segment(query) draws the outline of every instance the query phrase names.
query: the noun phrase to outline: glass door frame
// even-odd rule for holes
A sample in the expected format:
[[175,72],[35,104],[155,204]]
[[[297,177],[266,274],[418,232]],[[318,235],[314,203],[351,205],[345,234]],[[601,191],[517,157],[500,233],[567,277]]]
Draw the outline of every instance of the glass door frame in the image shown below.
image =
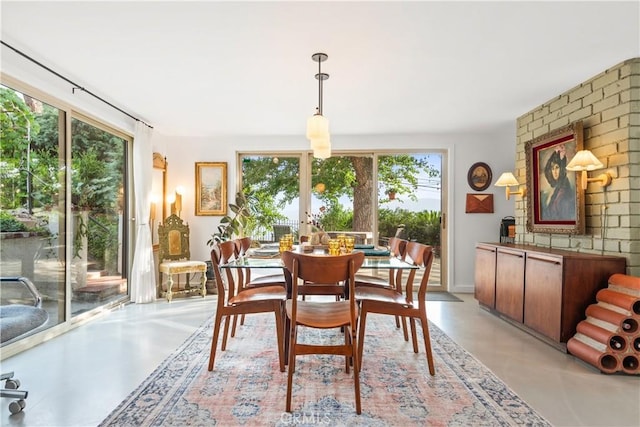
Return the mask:
[[[449,229],[447,221],[448,217],[448,172],[449,152],[445,149],[438,149],[429,148],[425,149],[404,149],[392,150],[388,149],[374,150],[334,150],[332,156],[346,156],[353,155],[362,156],[371,155],[373,160],[372,171],[373,202],[375,206],[375,213],[372,220],[372,231],[374,238],[378,235],[378,217],[377,213],[379,202],[378,187],[379,189],[378,174],[378,156],[401,154],[436,154],[441,156],[440,185],[440,283],[436,290],[448,290],[448,253]],[[312,170],[313,154],[311,150],[291,151],[262,151],[247,151],[237,152],[236,161],[237,178],[236,183],[238,189],[242,188],[242,157],[251,155],[275,157],[280,156],[299,157],[300,161],[299,192],[299,209],[300,233],[308,234],[309,228],[305,212],[310,212],[312,197]]]
[[2,360],[33,347],[51,338],[62,334],[85,323],[91,318],[111,308],[125,304],[130,300],[130,285],[127,281],[127,292],[118,299],[94,308],[76,316],[72,316],[71,311],[72,286],[71,281],[71,264],[73,245],[72,226],[73,216],[71,210],[71,144],[71,124],[72,118],[83,120],[126,141],[124,160],[124,169],[123,186],[125,193],[123,214],[122,269],[124,275],[129,278],[133,255],[133,242],[135,231],[131,210],[134,202],[132,183],[133,159],[132,160],[133,136],[108,124],[96,117],[76,109],[67,103],[18,79],[0,72],[0,82],[5,86],[58,109],[62,118],[58,119],[59,145],[64,164],[59,171],[64,174],[63,184],[65,193],[64,200],[60,202],[64,205],[64,234],[60,241],[65,245],[63,257],[63,265],[64,277],[60,285],[64,287],[64,296],[59,302],[64,320],[46,329],[2,347]]

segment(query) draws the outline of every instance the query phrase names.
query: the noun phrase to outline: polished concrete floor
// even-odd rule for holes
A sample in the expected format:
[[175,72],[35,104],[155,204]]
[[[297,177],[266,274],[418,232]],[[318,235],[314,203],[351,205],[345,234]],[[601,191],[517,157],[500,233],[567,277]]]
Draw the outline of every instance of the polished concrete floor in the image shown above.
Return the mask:
[[[24,412],[11,416],[8,410],[9,399],[2,399],[0,426],[96,426],[214,311],[215,296],[174,300],[170,305],[164,301],[143,305],[132,304],[104,315],[90,323],[2,362],[1,372],[13,370],[29,394]],[[555,426],[640,426],[640,376],[605,375],[575,358],[555,349],[480,308],[472,295],[458,294],[465,302],[428,302],[429,318],[453,339],[481,361],[535,409]]]

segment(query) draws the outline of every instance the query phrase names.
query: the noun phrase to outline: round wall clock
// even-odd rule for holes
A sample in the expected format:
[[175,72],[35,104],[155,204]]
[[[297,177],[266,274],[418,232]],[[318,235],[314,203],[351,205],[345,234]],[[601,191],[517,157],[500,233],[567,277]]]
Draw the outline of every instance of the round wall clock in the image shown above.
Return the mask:
[[469,186],[476,191],[483,191],[487,189],[490,185],[492,180],[492,172],[490,167],[485,163],[481,162],[477,162],[472,165],[469,169],[467,178]]

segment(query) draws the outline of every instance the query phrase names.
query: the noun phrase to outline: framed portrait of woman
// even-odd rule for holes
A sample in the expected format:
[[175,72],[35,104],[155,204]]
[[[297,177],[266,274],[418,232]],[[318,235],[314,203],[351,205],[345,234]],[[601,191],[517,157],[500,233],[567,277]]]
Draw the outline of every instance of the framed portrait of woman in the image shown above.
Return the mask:
[[527,177],[531,185],[527,185],[527,207],[528,213],[527,228],[529,232],[572,234],[583,234],[585,229],[584,212],[584,191],[578,183],[575,172],[566,171],[566,167],[569,162],[578,151],[583,149],[583,127],[582,122],[576,122],[546,134],[525,143]]

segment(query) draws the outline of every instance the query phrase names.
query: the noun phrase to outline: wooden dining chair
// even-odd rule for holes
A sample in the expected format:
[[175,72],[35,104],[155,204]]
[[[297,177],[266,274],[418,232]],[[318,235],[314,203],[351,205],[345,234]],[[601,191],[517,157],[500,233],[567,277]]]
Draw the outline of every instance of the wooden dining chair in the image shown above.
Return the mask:
[[[248,267],[237,269],[238,285],[238,291],[240,292],[246,289],[250,289],[265,286],[287,286],[283,272],[261,276],[252,279],[251,268]],[[249,256],[249,250],[252,246],[252,238],[248,236],[234,240],[237,259],[245,256]],[[231,337],[235,336],[238,316],[234,316],[231,331]],[[240,319],[240,324],[244,325],[245,315],[243,314]]]
[[[361,286],[370,286],[397,289],[398,284],[402,284],[403,269],[389,269],[387,278],[379,277],[381,276],[362,274],[356,274],[356,287]],[[404,260],[406,254],[407,240],[396,237],[392,237],[388,239],[390,255],[399,259]],[[401,316],[395,316],[396,327],[398,328],[402,325],[405,339],[408,339],[408,334],[406,320],[399,317]]]
[[[285,278],[283,272],[255,277],[252,277],[251,268],[245,268],[240,271],[242,274],[242,289],[263,286],[280,285],[285,287]],[[252,238],[247,236],[235,240],[236,246],[236,253],[237,257],[250,256],[249,250],[252,246],[253,241]]]
[[281,373],[285,371],[284,336],[284,305],[287,295],[286,290],[283,286],[275,285],[243,290],[239,292],[232,269],[220,267],[235,259],[235,244],[232,240],[212,246],[211,255],[212,265],[216,280],[217,292],[217,304],[208,370],[213,371],[217,346],[223,317],[225,321],[221,349],[225,352],[226,348],[230,317],[244,314],[273,312],[275,316],[275,325],[279,360]]
[[[291,298],[286,301],[286,315],[290,321],[290,329],[286,410],[291,413],[293,374],[295,370],[296,356],[314,354],[345,355],[345,370],[348,374],[353,362],[356,413],[361,414],[361,405],[357,343],[357,328],[358,308],[354,298],[355,282],[355,274],[364,262],[364,252],[356,252],[349,254],[333,256],[307,254],[288,251],[281,254],[286,269],[292,274]],[[347,300],[333,301],[298,301],[300,282],[328,283],[345,282],[348,290]],[[299,326],[321,329],[344,328],[345,343],[341,345],[299,344],[297,338]]]
[[[378,286],[395,288],[397,283],[401,283],[403,269],[392,270],[394,269],[389,269],[388,274],[388,278],[383,278],[379,276],[363,274],[360,273],[356,274],[356,286],[364,285],[371,286]],[[391,237],[389,240],[389,245],[390,255],[400,259],[405,260],[407,240],[396,237]]]
[[[415,242],[408,242],[406,254],[422,271],[423,275],[417,290],[417,297],[414,301],[414,280],[417,269],[410,270],[404,283],[404,290],[370,286],[364,286],[356,287],[355,294],[360,306],[360,316],[358,350],[360,363],[362,367],[362,361],[367,314],[371,313],[386,314],[409,319],[414,353],[418,353],[418,347],[415,320],[419,319],[422,327],[427,360],[430,374],[435,376],[435,370],[429,333],[426,309],[426,295],[429,277],[433,259],[432,247]],[[406,334],[404,340],[408,340]]]

